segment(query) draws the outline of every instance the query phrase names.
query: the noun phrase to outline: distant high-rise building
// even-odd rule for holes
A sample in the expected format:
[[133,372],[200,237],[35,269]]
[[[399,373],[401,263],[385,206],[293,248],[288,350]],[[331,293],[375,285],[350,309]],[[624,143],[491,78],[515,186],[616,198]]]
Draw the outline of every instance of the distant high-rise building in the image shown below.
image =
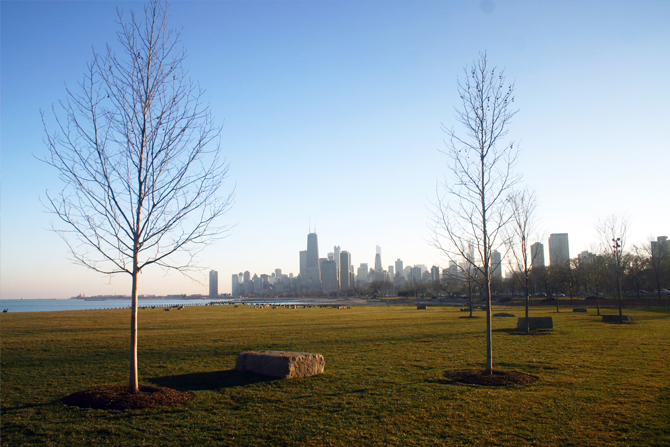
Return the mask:
[[316,233],[309,233],[307,241],[306,268],[306,273],[308,281],[311,281],[312,286],[317,287],[319,286],[321,280],[320,275],[318,251],[318,239]]
[[352,287],[350,271],[351,269],[351,254],[347,251],[340,251],[340,279],[341,289],[348,289]]
[[356,280],[358,282],[360,286],[364,286],[368,281],[369,268],[367,263],[361,263],[357,271]]
[[670,242],[666,236],[658,236],[656,241],[651,241],[651,253],[652,259],[656,262],[661,262],[665,259],[670,258]]
[[334,260],[327,260],[321,263],[321,274],[322,286],[325,291],[338,291],[337,265]]
[[596,259],[596,255],[588,251],[581,251],[583,252],[579,253],[577,257],[579,265],[583,264],[587,265],[591,263]]
[[244,284],[251,281],[251,275],[249,271],[245,271],[243,275]]
[[531,252],[531,268],[538,268],[545,267],[544,246],[541,242],[536,242],[530,246]]
[[568,266],[570,257],[569,252],[568,233],[557,233],[549,235],[549,248],[550,266]]
[[395,262],[395,270],[397,275],[399,276],[403,276],[403,262],[399,257]]
[[218,292],[218,272],[213,270],[212,269],[209,273],[209,297],[212,298],[218,297],[219,293]]
[[242,274],[241,273],[239,274],[233,274],[232,277],[232,284],[231,295],[235,297],[239,296],[240,294],[240,279],[242,278]]
[[319,258],[318,263],[319,270],[321,275],[322,270],[322,266],[324,262],[328,261],[328,259],[326,258]]
[[440,280],[440,270],[438,266],[432,266],[431,269],[431,281],[434,282],[439,282]]
[[334,246],[334,259],[336,263],[338,272],[340,269],[341,271],[340,264],[340,253],[341,251],[340,246]]
[[307,277],[307,252],[307,250],[300,251],[300,276],[304,281]]
[[491,277],[499,280],[502,280],[501,255],[497,250],[493,250],[491,254]]
[[318,239],[316,233],[309,233],[307,241],[307,268],[314,267],[318,267]]
[[392,266],[388,266],[387,270],[390,277],[394,277],[395,272],[394,271],[394,266],[390,265]]
[[374,268],[376,272],[381,272],[383,271],[381,259],[381,248],[378,246],[376,246],[375,264]]
[[411,273],[409,278],[410,282],[419,283],[422,281],[422,270],[421,266],[419,266],[415,265],[415,266],[411,268]]

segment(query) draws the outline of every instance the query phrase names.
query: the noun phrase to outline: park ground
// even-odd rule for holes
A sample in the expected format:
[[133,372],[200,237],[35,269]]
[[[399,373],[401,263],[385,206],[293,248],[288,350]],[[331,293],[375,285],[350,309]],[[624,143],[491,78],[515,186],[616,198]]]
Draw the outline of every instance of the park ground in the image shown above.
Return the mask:
[[[208,445],[291,446],[421,446],[425,445],[576,446],[670,446],[670,310],[626,310],[635,318],[634,324],[605,324],[590,308],[588,313],[572,313],[570,309],[532,308],[531,316],[553,316],[555,330],[528,336],[515,333],[516,318],[493,318],[494,368],[535,375],[541,380],[528,386],[496,388],[450,382],[443,377],[446,370],[483,368],[486,344],[484,311],[474,313],[480,318],[468,319],[458,308],[434,306],[422,311],[414,306],[313,307],[296,309],[246,306],[201,306],[167,312],[162,309],[139,310],[139,358],[141,383],[191,391],[196,397],[186,404],[140,410],[97,410],[66,406],[61,399],[80,390],[127,382],[129,335],[129,310],[21,313],[1,314],[1,443],[7,446],[51,445],[56,446],[204,446]],[[324,355],[327,369],[323,375],[291,380],[273,380],[233,370],[238,352],[263,349],[316,352]],[[493,309],[522,316],[522,307]]]

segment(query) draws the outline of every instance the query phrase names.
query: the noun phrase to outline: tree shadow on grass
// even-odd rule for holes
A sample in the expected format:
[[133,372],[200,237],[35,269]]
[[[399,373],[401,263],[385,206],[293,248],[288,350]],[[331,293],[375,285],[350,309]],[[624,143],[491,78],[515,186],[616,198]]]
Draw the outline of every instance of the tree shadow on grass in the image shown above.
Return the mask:
[[261,382],[269,382],[279,379],[249,372],[242,372],[234,370],[226,370],[224,371],[217,371],[186,374],[149,378],[148,381],[160,386],[183,391],[216,390],[226,388],[238,387]]
[[57,399],[56,400],[48,402],[41,403],[29,404],[14,406],[0,407],[0,414],[4,414],[9,411],[13,411],[26,409],[31,408],[45,407],[57,404],[62,400]]
[[502,333],[506,333],[510,335],[524,335],[531,336],[548,335],[552,334],[552,330],[548,329],[536,329],[532,330],[528,333],[525,332],[525,330],[519,330],[516,328],[508,328],[504,329],[495,329],[491,332]]

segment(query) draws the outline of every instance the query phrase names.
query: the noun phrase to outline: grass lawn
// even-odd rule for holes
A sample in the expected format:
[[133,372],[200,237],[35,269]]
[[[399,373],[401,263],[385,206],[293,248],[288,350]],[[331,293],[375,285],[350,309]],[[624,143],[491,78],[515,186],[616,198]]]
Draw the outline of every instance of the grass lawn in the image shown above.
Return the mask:
[[[193,391],[195,399],[180,406],[123,411],[83,409],[64,405],[60,400],[75,391],[128,381],[129,310],[111,310],[1,314],[1,439],[4,446],[50,445],[57,446],[159,446],[246,445],[261,446],[458,445],[621,446],[642,445],[669,446],[670,436],[670,311],[626,310],[635,317],[635,324],[604,324],[591,308],[588,314],[533,308],[532,316],[554,316],[554,331],[533,337],[513,334],[517,318],[494,318],[494,367],[536,375],[541,381],[525,387],[496,388],[450,383],[442,378],[445,370],[484,368],[486,317],[467,319],[455,308],[396,306],[297,309],[214,306],[167,312],[160,309],[139,310],[139,355],[141,383]],[[324,354],[327,372],[319,376],[288,380],[271,380],[233,370],[238,352],[259,349],[306,351]],[[493,308],[522,316],[523,308]]]

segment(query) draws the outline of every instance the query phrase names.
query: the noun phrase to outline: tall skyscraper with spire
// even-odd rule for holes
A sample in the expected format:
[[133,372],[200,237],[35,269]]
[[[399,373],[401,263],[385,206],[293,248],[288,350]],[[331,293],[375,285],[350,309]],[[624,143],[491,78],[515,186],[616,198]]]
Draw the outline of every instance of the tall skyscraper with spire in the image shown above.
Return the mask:
[[384,280],[384,276],[381,257],[381,249],[377,244],[376,249],[374,273],[374,280],[380,281]]
[[319,265],[318,248],[318,239],[316,233],[309,233],[307,241],[306,266],[306,272],[307,280],[310,281],[313,287],[320,286],[321,278]]

